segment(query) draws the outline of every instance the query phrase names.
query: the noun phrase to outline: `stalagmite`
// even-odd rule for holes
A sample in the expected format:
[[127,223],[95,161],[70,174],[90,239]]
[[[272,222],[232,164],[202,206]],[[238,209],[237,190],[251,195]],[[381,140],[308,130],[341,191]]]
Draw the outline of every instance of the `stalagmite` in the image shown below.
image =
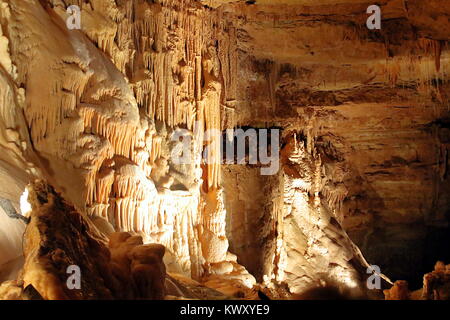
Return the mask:
[[[350,1],[321,1],[155,0],[0,0],[0,205],[0,299],[182,299],[187,298],[304,299],[327,288],[349,296],[382,299],[383,288],[388,299],[413,299],[418,293],[409,291],[434,262],[445,260],[424,277],[422,299],[447,299],[448,248],[435,239],[448,239],[450,193],[448,169],[450,91],[449,7],[445,0],[413,1],[381,1],[382,30],[368,30],[365,3]],[[230,138],[228,129],[256,132],[256,145],[231,137],[233,156],[224,161],[225,138]],[[82,271],[81,289],[71,290],[66,283],[67,268]],[[68,28],[69,5],[78,6],[81,16],[79,28]],[[371,290],[365,281],[371,276],[381,277],[383,287]],[[260,173],[268,167],[269,154],[278,170],[268,175]],[[380,268],[372,275],[366,271],[374,265]]]

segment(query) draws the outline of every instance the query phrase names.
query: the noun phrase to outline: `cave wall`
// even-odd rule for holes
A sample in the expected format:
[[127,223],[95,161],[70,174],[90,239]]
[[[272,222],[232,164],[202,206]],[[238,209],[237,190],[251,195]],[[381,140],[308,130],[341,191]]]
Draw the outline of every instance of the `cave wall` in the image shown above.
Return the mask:
[[[151,4],[144,1],[95,1],[91,3],[71,2],[83,8],[83,31],[70,31],[65,27],[66,4],[61,1],[2,1],[2,29],[7,46],[4,53],[6,63],[10,64],[10,76],[3,76],[8,83],[3,99],[17,92],[17,108],[5,101],[3,114],[5,127],[21,129],[16,135],[21,134],[30,139],[18,146],[33,154],[28,156],[24,150],[15,150],[15,157],[25,157],[29,164],[14,164],[21,169],[30,171],[31,178],[42,177],[47,179],[83,213],[108,219],[118,230],[142,232],[147,236],[147,241],[158,241],[172,249],[184,271],[197,278],[203,273],[203,258],[199,236],[202,220],[199,210],[201,197],[199,187],[193,193],[170,189],[172,182],[168,177],[167,148],[160,144],[169,137],[164,125],[174,128],[177,124],[192,129],[194,120],[200,124],[195,143],[202,143],[203,125],[215,126],[218,118],[217,113],[220,84],[205,77],[215,74],[207,57],[210,43],[207,30],[200,37],[188,30],[213,29],[205,10],[193,10],[173,2]],[[180,173],[198,184],[201,178],[195,168],[200,164],[194,164]],[[207,190],[217,188],[217,170],[210,169],[206,181]],[[225,259],[226,245],[221,243],[225,248],[219,250],[215,259]],[[17,201],[19,194],[10,197]],[[158,127],[158,121],[165,124]],[[21,117],[13,115],[17,111]]]

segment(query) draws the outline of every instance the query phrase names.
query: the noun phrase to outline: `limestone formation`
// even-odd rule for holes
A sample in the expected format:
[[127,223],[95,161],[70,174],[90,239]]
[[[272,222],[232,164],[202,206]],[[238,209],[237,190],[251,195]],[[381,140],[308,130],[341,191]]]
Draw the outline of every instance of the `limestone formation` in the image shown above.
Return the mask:
[[[381,30],[366,28],[368,0],[0,0],[0,231],[0,297],[30,299],[184,299],[227,298],[256,299],[258,295],[274,299],[299,298],[333,283],[332,294],[345,292],[352,297],[382,297],[383,288],[391,299],[410,298],[406,293],[423,287],[423,299],[444,299],[447,288],[442,264],[420,281],[438,260],[450,263],[449,247],[450,49],[450,3],[446,0],[378,0],[382,15]],[[238,150],[231,160],[224,155],[224,145],[237,139],[227,129],[257,132],[253,149],[250,136],[239,163]],[[69,265],[89,271],[89,276],[81,276],[81,291],[66,288]],[[366,282],[370,265],[379,266],[383,286],[369,293]],[[276,171],[264,176],[264,155],[273,157]],[[79,25],[69,27],[75,13],[67,10],[70,5],[79,7]]]
[[423,286],[421,289],[411,292],[408,287],[408,282],[403,280],[396,281],[390,289],[384,291],[385,299],[388,300],[449,300],[450,286],[450,269],[449,265],[446,266],[442,261],[438,261],[435,266],[433,271],[425,274],[423,277]]
[[43,299],[59,300],[72,299],[162,299],[165,294],[165,268],[163,260],[165,248],[158,244],[143,245],[142,238],[125,233],[113,233],[109,242],[103,237],[96,228],[69,204],[65,202],[48,186],[38,181],[30,190],[30,201],[32,205],[31,219],[24,236],[24,252],[25,262],[17,283],[5,284],[3,298],[10,299],[19,288],[23,291],[20,296],[24,298],[29,287]]

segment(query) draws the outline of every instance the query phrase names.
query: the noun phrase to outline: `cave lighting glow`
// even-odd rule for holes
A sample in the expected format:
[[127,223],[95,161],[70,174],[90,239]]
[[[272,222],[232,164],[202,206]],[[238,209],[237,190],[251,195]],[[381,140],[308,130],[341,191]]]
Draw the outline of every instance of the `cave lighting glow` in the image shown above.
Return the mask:
[[28,201],[28,199],[29,193],[27,188],[26,187],[20,198],[20,210],[22,215],[27,217],[29,216],[32,209],[31,205]]

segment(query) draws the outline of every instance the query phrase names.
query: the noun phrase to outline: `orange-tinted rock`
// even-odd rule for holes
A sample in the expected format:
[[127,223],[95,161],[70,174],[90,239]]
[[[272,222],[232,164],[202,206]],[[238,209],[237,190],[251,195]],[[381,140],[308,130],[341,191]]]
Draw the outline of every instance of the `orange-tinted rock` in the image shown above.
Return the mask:
[[438,261],[435,266],[434,271],[431,272],[424,275],[423,282],[423,287],[422,298],[426,300],[450,300],[450,264],[446,266],[442,261]]
[[[111,250],[107,246],[105,240],[99,237],[98,231],[81,215],[48,186],[43,183],[36,183],[30,194],[33,208],[31,215],[31,221],[26,230],[24,242],[25,265],[22,272],[23,288],[31,285],[43,299],[163,299],[165,294],[164,286],[165,276],[165,267],[162,261],[165,250],[164,246],[156,244],[142,245],[142,238],[128,233],[112,233],[110,242]],[[70,286],[69,278],[73,274],[68,272],[70,266],[77,266],[81,272],[79,280],[80,287]]]
[[385,298],[385,300],[409,300],[410,298],[410,293],[408,287],[408,282],[403,280],[399,280],[394,283],[394,285],[390,289],[384,290]]

